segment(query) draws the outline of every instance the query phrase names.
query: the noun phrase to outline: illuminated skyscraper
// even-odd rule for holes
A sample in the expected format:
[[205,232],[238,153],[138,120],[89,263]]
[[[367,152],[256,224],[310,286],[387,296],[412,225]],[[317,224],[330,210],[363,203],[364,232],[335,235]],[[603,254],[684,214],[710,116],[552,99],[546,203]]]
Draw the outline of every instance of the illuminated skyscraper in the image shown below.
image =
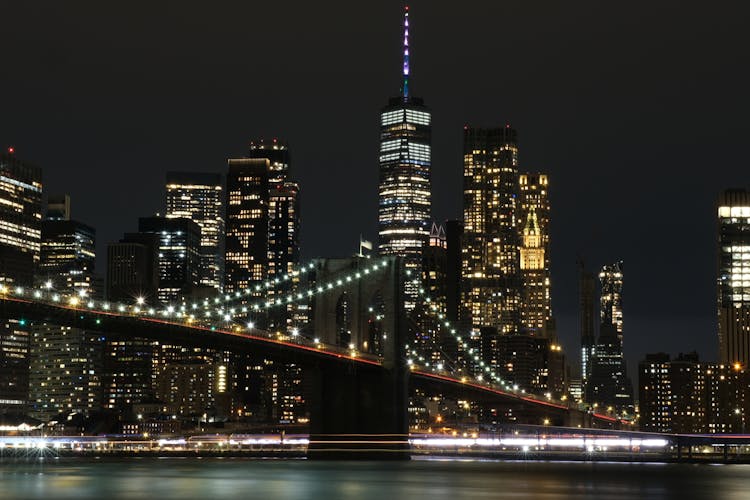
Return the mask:
[[0,282],[6,281],[22,284],[31,284],[34,269],[40,258],[41,223],[42,217],[42,170],[18,159],[12,147],[6,152],[0,153]]
[[200,227],[190,219],[184,218],[144,217],[139,219],[139,233],[158,235],[157,257],[159,272],[159,282],[157,294],[158,300],[163,303],[179,300],[189,295],[199,283],[200,247]]
[[[431,156],[431,113],[420,98],[414,97],[410,92],[409,13],[407,5],[404,15],[403,65],[401,95],[391,98],[388,105],[381,110],[379,202],[378,221],[379,240],[378,245],[380,255],[398,255],[404,257],[406,267],[416,275],[420,271],[422,249],[428,245],[431,217],[431,195],[430,178]],[[417,287],[413,286],[407,290],[408,301],[412,307]]]
[[[295,269],[299,263],[299,185],[290,180],[290,155],[286,144],[276,139],[252,141],[246,158],[230,159],[227,181],[226,294],[251,289],[250,297],[269,299],[275,295],[286,294],[296,289],[297,277],[286,280],[282,277]],[[232,411],[260,421],[280,423],[295,423],[304,418],[305,407],[301,389],[302,372],[298,364],[276,362],[257,356],[233,353],[230,360],[231,384],[234,399]],[[297,327],[300,308],[293,303],[285,309],[278,309],[268,314],[255,314],[247,319],[257,327],[278,329],[287,332]],[[266,281],[280,280],[272,287],[265,286]]]
[[720,359],[722,363],[731,364],[739,363],[743,368],[747,368],[750,361],[750,193],[745,190],[725,190],[719,198],[718,209],[718,240],[717,287]]
[[464,230],[462,244],[462,319],[465,325],[476,332],[482,327],[495,327],[500,335],[518,333],[520,329],[520,315],[521,283],[519,271],[519,245],[518,214],[519,184],[517,135],[515,130],[507,126],[503,128],[485,129],[464,127]]
[[[12,147],[0,154],[0,284],[31,285],[35,267],[39,261],[42,211],[42,173],[40,168],[32,166],[16,157]],[[29,323],[23,318],[0,317],[0,411],[23,412],[28,399],[29,369]]]
[[269,159],[228,159],[229,170],[227,177],[225,261],[225,293],[230,294],[247,289],[253,290],[267,279],[268,274],[268,204],[269,182]]
[[549,217],[548,178],[543,174],[521,174],[519,178],[520,190],[519,227],[521,231],[520,262],[520,269],[522,281],[522,296],[520,313],[523,330],[528,334],[540,336],[554,336],[555,332],[551,314],[550,277]]
[[[37,281],[48,282],[56,288],[61,289],[65,288],[89,294],[104,292],[100,290],[94,290],[95,279],[94,272],[95,262],[96,232],[94,228],[80,222],[70,219],[70,198],[66,195],[61,197],[49,197],[47,216],[41,225],[41,249],[37,277]],[[60,204],[55,200],[61,200]]]
[[199,281],[201,285],[222,291],[224,274],[224,250],[223,183],[221,174],[188,172],[168,172],[166,176],[166,218],[188,218],[200,226],[200,254]]
[[599,275],[601,286],[601,297],[600,301],[601,307],[600,316],[601,324],[606,325],[613,325],[616,330],[618,338],[622,344],[623,338],[623,321],[622,298],[623,274],[623,262],[619,261],[611,265],[604,265]]

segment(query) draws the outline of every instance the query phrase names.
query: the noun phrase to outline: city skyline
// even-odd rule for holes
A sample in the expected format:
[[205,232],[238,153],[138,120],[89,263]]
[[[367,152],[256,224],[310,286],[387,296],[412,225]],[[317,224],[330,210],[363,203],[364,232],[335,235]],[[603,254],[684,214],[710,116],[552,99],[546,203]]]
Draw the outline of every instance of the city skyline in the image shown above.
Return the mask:
[[[455,153],[461,149],[460,126],[467,121],[488,126],[500,126],[509,121],[518,130],[523,162],[529,169],[549,172],[551,181],[552,219],[553,307],[558,317],[558,330],[569,354],[574,355],[577,344],[575,257],[580,252],[594,270],[607,262],[623,259],[628,269],[628,281],[625,287],[625,309],[628,319],[625,328],[627,358],[634,363],[646,352],[669,351],[673,353],[698,349],[704,359],[716,359],[715,285],[714,252],[715,222],[714,207],[716,195],[726,187],[746,184],[738,170],[734,175],[720,166],[712,168],[716,177],[706,182],[695,181],[687,176],[675,177],[673,168],[687,169],[697,164],[697,160],[685,161],[680,145],[685,149],[691,145],[691,155],[706,162],[721,163],[721,158],[731,158],[732,134],[728,138],[718,130],[711,132],[720,137],[712,137],[710,151],[693,139],[689,141],[680,138],[690,130],[676,120],[682,109],[675,110],[678,100],[672,94],[681,90],[668,85],[669,81],[656,79],[655,87],[661,100],[649,101],[651,86],[636,78],[635,83],[642,83],[641,94],[629,94],[615,101],[616,109],[624,118],[612,122],[606,137],[601,136],[594,124],[607,112],[601,109],[580,113],[588,120],[578,117],[576,113],[556,113],[552,111],[576,111],[576,101],[581,100],[593,105],[584,94],[573,94],[576,98],[566,99],[564,94],[555,96],[557,103],[549,102],[553,94],[521,94],[521,104],[516,103],[511,91],[502,99],[489,98],[493,90],[482,82],[474,82],[470,87],[478,96],[469,96],[454,89],[449,95],[447,88],[440,85],[436,70],[442,66],[433,62],[449,41],[456,42],[458,35],[442,42],[436,36],[447,21],[442,6],[420,6],[418,1],[413,9],[419,13],[419,35],[414,40],[416,56],[413,61],[419,94],[425,97],[436,117],[433,160],[434,178],[434,218],[438,221],[459,217],[460,211],[460,190],[456,189],[461,170],[461,160]],[[353,142],[352,149],[341,156],[343,160],[331,162],[327,148],[321,148],[323,134],[303,125],[305,118],[296,118],[304,114],[318,114],[317,104],[297,101],[313,97],[310,90],[295,95],[287,89],[273,92],[273,101],[287,111],[280,120],[267,111],[259,115],[251,113],[258,100],[230,91],[231,101],[242,109],[248,109],[253,118],[220,126],[222,138],[209,134],[206,141],[198,141],[198,135],[188,135],[179,139],[167,137],[165,142],[147,136],[157,130],[143,123],[143,132],[134,129],[135,138],[115,139],[116,131],[134,126],[132,113],[127,111],[108,122],[113,128],[113,134],[85,134],[87,126],[83,118],[74,119],[71,132],[52,137],[46,127],[53,126],[28,123],[25,116],[16,125],[3,125],[0,132],[17,150],[17,156],[42,167],[45,173],[45,190],[49,192],[70,192],[75,202],[75,218],[94,227],[98,233],[98,255],[103,256],[102,246],[117,240],[123,232],[134,231],[137,218],[163,211],[161,204],[164,172],[173,169],[222,172],[227,158],[241,154],[249,137],[276,135],[287,138],[295,151],[296,178],[305,186],[305,207],[303,211],[303,262],[314,256],[338,252],[350,241],[351,253],[356,250],[357,236],[361,232],[374,241],[376,205],[377,163],[372,159],[377,157],[377,111],[385,96],[395,94],[394,83],[399,69],[396,63],[399,36],[395,33],[400,9],[385,6],[371,8],[363,14],[347,13],[352,16],[371,14],[376,17],[364,31],[378,41],[366,68],[358,65],[347,85],[364,84],[366,79],[359,77],[357,71],[374,72],[378,86],[358,91],[363,105],[351,111],[358,116],[354,123],[367,125],[372,130],[347,127],[342,133],[342,140]],[[120,193],[100,195],[70,180],[88,174],[97,182],[124,183],[131,175],[124,167],[134,168],[133,153],[144,164],[137,183],[143,195],[142,203],[134,203],[131,195],[125,200],[119,199]],[[349,180],[340,184],[354,187],[351,194],[338,192],[338,201],[330,200],[330,186],[323,186],[313,181],[321,166],[327,166],[330,176],[340,175]],[[664,189],[682,188],[682,192],[690,201],[681,206],[682,212],[675,217],[659,212]],[[567,116],[571,130],[578,130],[574,147],[567,151],[553,135],[560,134],[564,121],[546,120],[550,115]],[[629,157],[625,148],[632,145],[632,139],[622,132],[641,129],[647,127],[638,137],[650,148],[650,155],[641,151]],[[673,290],[686,290],[667,297],[656,295],[651,279],[659,273]],[[166,107],[155,106],[151,109],[158,124],[170,123],[165,114],[170,106],[177,106],[180,100],[166,97]],[[326,218],[343,211],[341,207],[352,208],[350,216],[342,220],[341,229],[334,231],[324,222]],[[647,119],[653,114],[647,114],[644,122],[636,114],[659,109],[660,102],[669,111],[679,111],[673,116],[656,115],[656,122]],[[90,99],[73,93],[52,108],[69,112],[76,99],[83,99],[87,104]],[[68,155],[70,160],[58,154],[64,144],[69,144],[79,150],[91,151],[91,155]],[[191,144],[192,157],[185,161],[184,153],[176,156],[174,163],[164,161],[175,155],[176,145]],[[326,88],[334,78],[323,79],[324,69],[332,68],[324,62],[320,71],[304,65],[320,78],[317,83]],[[452,85],[456,83],[455,75],[464,64],[455,57],[448,80]],[[191,99],[204,94],[206,100],[197,99],[198,108],[205,110],[213,94],[208,92],[192,94]],[[126,49],[119,54],[131,69],[139,67]],[[723,58],[712,59],[712,63],[724,69],[731,59],[725,51]],[[151,78],[156,78],[156,93],[165,91],[164,82],[158,83],[159,72],[152,68]],[[629,242],[640,239],[654,242],[656,249],[645,250],[646,245],[634,245]],[[109,147],[123,157],[102,162]],[[741,106],[747,103],[745,96],[733,96],[740,99],[732,104],[741,116]],[[523,112],[524,107],[543,107],[545,103],[550,109],[527,114]],[[502,84],[515,89],[525,78],[514,82],[512,76]],[[141,93],[147,97],[151,94],[144,87],[127,96],[134,99]],[[606,189],[617,180],[632,189]],[[529,13],[518,7],[513,13],[531,21]],[[646,35],[656,36],[656,27],[646,22]],[[573,59],[574,66],[592,58],[593,54],[587,52],[582,59]],[[606,148],[586,148],[595,144],[597,138],[606,143]],[[636,101],[635,111],[629,112],[623,107],[630,101]],[[680,249],[678,256],[668,251],[666,242]],[[695,123],[711,122],[712,112],[701,107],[708,118]],[[680,314],[691,320],[675,324],[673,319]],[[717,34],[721,40],[738,35],[729,29],[728,34]],[[591,179],[592,189],[581,185],[582,177]],[[84,106],[81,117],[97,116]],[[534,69],[529,62],[520,61],[523,70]],[[104,39],[117,48],[117,41],[99,33]],[[87,138],[83,145],[74,140],[76,134]],[[638,95],[651,103],[652,107],[637,102]],[[271,18],[278,13],[269,7],[263,7]],[[135,106],[141,112],[149,112],[148,105]],[[653,170],[659,161],[664,161],[663,170]],[[172,133],[184,132],[183,125],[177,125]],[[632,192],[638,192],[643,203],[636,202]],[[644,70],[656,61],[646,58]],[[348,176],[344,164],[358,175]],[[55,95],[51,88],[43,87],[51,98]],[[570,45],[577,47],[576,40],[563,39]],[[692,321],[694,311],[699,311],[698,322]],[[614,69],[603,63],[602,73]],[[293,106],[285,108],[284,99],[289,99]],[[638,62],[626,57],[625,61],[632,65]],[[660,303],[660,310],[656,311],[650,306]],[[204,133],[210,128],[201,125],[199,130]],[[688,49],[671,48],[681,54]],[[654,15],[667,15],[656,8]],[[189,123],[194,125],[202,120],[190,119]],[[578,201],[582,199],[588,201],[578,208]],[[594,31],[600,34],[606,32],[603,27]],[[341,35],[341,31],[333,30],[332,36]],[[690,273],[679,272],[678,269],[691,269]],[[330,109],[329,103],[322,103],[322,108]],[[611,165],[609,169],[601,169],[601,164]],[[535,97],[540,97],[540,102],[533,105]],[[58,170],[68,172],[65,176],[59,175]],[[485,6],[488,13],[496,7]],[[626,17],[625,26],[634,19]],[[643,51],[634,50],[638,55],[645,56]],[[14,89],[12,82],[2,83]],[[154,61],[147,57],[144,65]],[[616,141],[609,136],[618,136],[622,136]],[[478,19],[481,28],[485,21]],[[612,44],[615,39],[605,37]],[[734,45],[727,43],[728,51]],[[709,23],[706,30],[715,26]],[[614,46],[623,52],[624,47]],[[115,174],[120,167],[122,174]],[[708,103],[698,100],[699,105]],[[336,114],[337,122],[342,115]],[[540,25],[539,32],[545,34]],[[741,80],[734,80],[740,86]],[[736,146],[739,151],[739,139]]]

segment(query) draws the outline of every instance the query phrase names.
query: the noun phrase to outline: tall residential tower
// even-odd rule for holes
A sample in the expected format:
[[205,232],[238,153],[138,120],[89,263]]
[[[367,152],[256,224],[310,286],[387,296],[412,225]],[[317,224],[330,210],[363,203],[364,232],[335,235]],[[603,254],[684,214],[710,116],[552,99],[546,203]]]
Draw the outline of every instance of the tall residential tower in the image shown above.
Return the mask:
[[719,198],[718,209],[718,242],[717,287],[719,334],[719,355],[721,363],[732,364],[738,363],[746,369],[750,360],[750,192],[743,190],[725,190]]
[[520,333],[520,319],[521,284],[519,270],[519,236],[517,216],[519,188],[517,132],[509,126],[489,129],[464,127],[464,229],[462,241],[462,317],[465,325],[477,331],[482,327],[493,327],[501,334]]

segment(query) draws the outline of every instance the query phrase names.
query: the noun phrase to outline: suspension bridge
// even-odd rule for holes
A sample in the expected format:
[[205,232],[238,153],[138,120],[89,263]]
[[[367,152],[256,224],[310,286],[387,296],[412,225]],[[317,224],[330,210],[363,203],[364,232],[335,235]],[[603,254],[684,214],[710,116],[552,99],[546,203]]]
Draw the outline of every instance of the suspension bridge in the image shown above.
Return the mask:
[[[130,303],[94,299],[81,292],[56,290],[51,282],[34,288],[0,285],[0,314],[25,321],[42,321],[96,331],[116,339],[145,338],[166,343],[254,353],[283,361],[300,363],[309,379],[310,441],[308,453],[356,448],[363,435],[378,436],[381,446],[368,439],[367,451],[386,450],[408,453],[408,385],[431,393],[510,408],[526,422],[585,428],[619,428],[623,423],[612,417],[580,409],[569,402],[553,400],[549,395],[532,395],[501,379],[451,322],[447,320],[397,257],[372,259],[356,258],[317,260],[290,273],[236,293],[195,301],[182,301],[157,306],[138,296]],[[476,376],[448,369],[456,360],[436,360],[420,350],[408,325],[403,295],[407,286],[418,289],[426,311],[474,363]],[[250,318],[297,303],[308,304],[313,318],[304,332],[294,327],[288,331],[271,331],[258,328]],[[338,309],[346,296],[349,315],[343,332]],[[306,273],[315,277],[289,291],[282,284],[300,280]],[[379,321],[376,329],[372,325],[372,319]]]

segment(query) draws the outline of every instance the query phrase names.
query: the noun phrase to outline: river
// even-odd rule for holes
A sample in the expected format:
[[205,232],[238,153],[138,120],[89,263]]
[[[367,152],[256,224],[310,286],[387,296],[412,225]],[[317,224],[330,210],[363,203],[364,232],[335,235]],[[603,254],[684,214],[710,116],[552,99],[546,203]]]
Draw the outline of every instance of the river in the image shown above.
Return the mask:
[[750,498],[750,465],[716,465],[560,462],[418,459],[407,462],[324,462],[297,460],[159,458],[110,460],[47,458],[29,462],[0,462],[0,499],[194,499],[335,499],[340,498],[364,500],[429,499],[588,499],[708,499],[737,500]]

